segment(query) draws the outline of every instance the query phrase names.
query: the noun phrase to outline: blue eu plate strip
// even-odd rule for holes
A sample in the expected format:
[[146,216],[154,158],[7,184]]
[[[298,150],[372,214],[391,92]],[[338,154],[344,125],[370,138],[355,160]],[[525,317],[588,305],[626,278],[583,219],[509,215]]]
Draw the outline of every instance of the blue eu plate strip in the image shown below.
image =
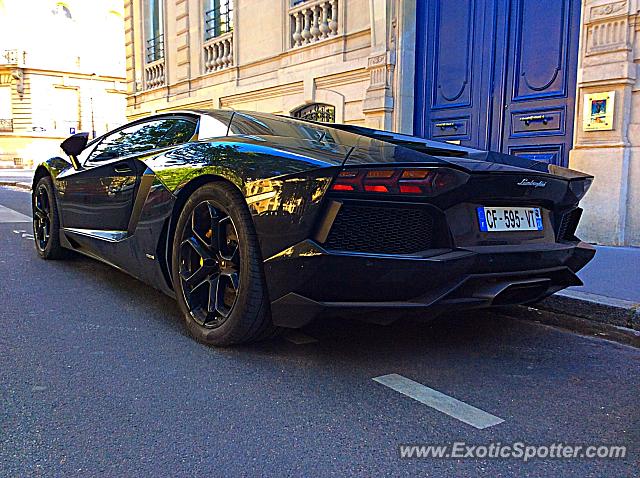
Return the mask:
[[485,213],[484,207],[477,207],[477,213],[479,221],[479,226],[481,231],[487,232],[488,230]]
[[539,208],[534,208],[534,212],[535,216],[536,224],[538,230],[543,230],[543,224],[541,215],[540,210]]

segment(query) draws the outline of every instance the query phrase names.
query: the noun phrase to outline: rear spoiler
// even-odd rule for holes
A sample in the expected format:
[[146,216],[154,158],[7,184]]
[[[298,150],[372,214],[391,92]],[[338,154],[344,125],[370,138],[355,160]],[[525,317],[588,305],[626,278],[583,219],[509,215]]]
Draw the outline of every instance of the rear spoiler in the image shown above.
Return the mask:
[[457,157],[471,157],[470,154],[477,153],[482,153],[482,151],[451,144],[431,140],[427,140],[419,137],[401,134],[387,131],[379,130],[353,125],[337,124],[317,123],[322,126],[336,129],[352,133],[404,147],[428,154],[432,156]]
[[326,128],[331,128],[359,135],[400,146],[433,156],[442,158],[453,157],[503,164],[546,173],[570,179],[592,178],[588,174],[540,161],[533,160],[528,158],[491,151],[485,151],[438,141],[429,140],[415,136],[408,135],[354,125],[321,123],[300,118],[295,118],[302,121],[313,123]]

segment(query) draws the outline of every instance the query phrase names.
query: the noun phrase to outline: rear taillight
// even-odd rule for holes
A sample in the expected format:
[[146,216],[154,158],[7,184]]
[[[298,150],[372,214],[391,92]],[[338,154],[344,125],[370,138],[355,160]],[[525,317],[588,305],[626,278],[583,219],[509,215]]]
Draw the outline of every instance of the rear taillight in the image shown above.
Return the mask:
[[386,168],[384,169],[347,169],[340,172],[332,184],[330,189],[335,192],[354,193],[372,193],[434,196],[449,191],[465,183],[468,178],[467,174],[453,169],[443,168]]

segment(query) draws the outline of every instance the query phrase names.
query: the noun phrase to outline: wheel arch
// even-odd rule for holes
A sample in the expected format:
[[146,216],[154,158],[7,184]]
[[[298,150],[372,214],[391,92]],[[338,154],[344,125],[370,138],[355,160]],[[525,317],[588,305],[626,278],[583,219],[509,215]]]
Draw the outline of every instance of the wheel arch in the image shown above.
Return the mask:
[[34,187],[41,178],[47,176],[51,177],[54,184],[54,188],[57,194],[56,185],[56,179],[60,173],[73,168],[73,166],[66,160],[60,157],[52,157],[38,165],[34,173],[32,187]]
[[52,175],[50,171],[44,164],[40,164],[36,169],[34,173],[33,181],[32,182],[32,191],[36,189],[35,188],[38,183],[42,178],[47,176],[52,177]]

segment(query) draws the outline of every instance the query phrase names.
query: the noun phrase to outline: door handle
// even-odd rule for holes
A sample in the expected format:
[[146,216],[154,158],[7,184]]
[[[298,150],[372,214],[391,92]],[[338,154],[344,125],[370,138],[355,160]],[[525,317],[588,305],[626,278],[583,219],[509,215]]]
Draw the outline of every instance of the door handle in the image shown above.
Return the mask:
[[117,173],[131,173],[132,171],[132,169],[127,165],[118,165],[114,167],[114,171]]
[[437,123],[436,122],[435,127],[442,129],[440,130],[443,130],[447,128],[452,128],[455,130],[459,129],[458,128],[458,124],[457,123],[449,122],[440,122],[442,123]]
[[548,119],[546,115],[531,115],[529,116],[520,117],[518,121],[524,122],[526,126],[529,126],[531,122],[536,121],[542,121],[543,124],[546,125],[548,124]]

